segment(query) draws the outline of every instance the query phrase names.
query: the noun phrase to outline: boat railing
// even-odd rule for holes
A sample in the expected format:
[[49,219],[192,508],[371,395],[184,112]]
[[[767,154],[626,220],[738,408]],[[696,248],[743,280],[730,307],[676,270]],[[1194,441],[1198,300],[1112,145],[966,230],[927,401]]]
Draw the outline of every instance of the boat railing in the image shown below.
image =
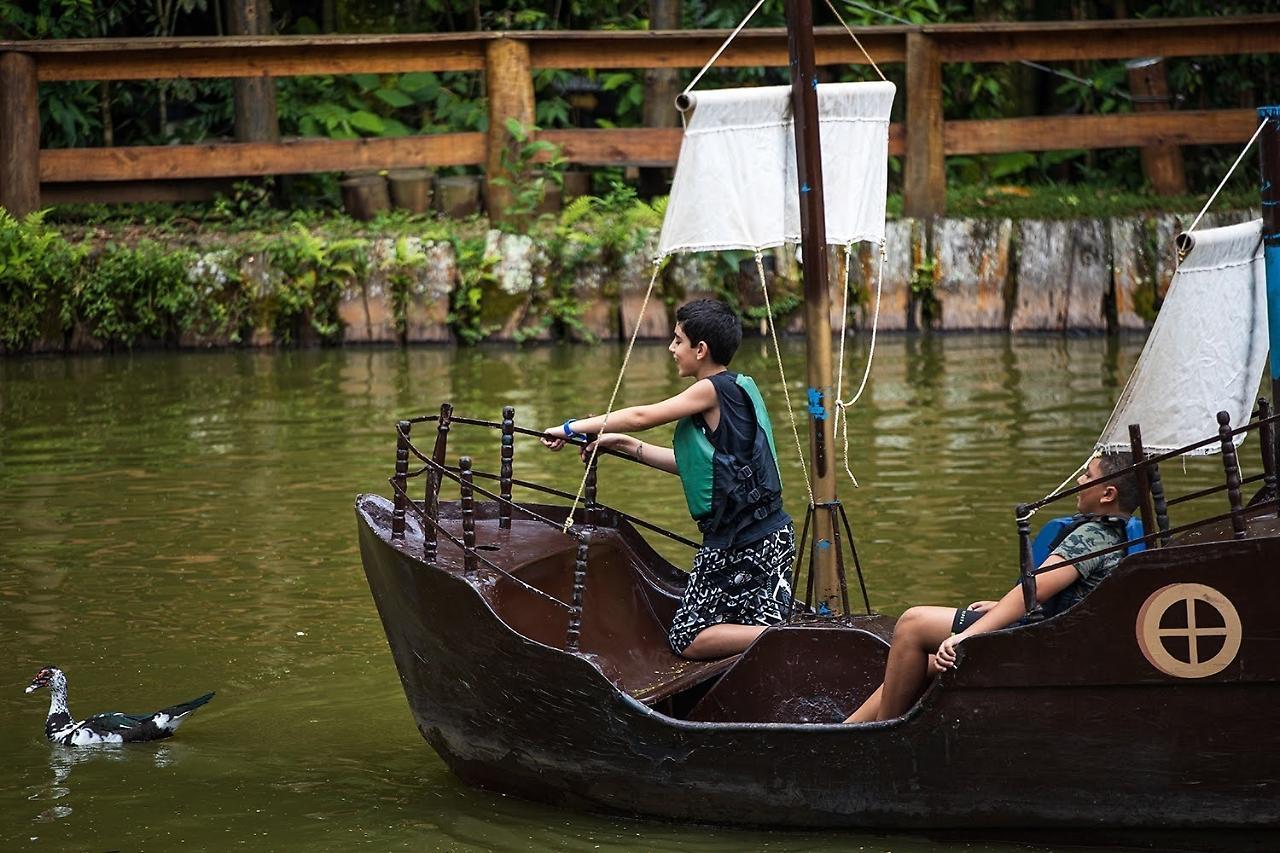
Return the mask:
[[[540,438],[545,434],[541,431],[514,426],[507,414],[515,415],[512,407],[505,407],[503,422],[496,422],[453,415],[448,416],[449,425],[459,424],[503,431],[501,472],[497,474],[472,469],[472,477],[500,482],[502,494],[495,496],[488,492],[482,492],[499,503],[500,526],[507,530],[512,510],[528,512],[512,500],[510,487],[517,487],[573,501],[577,496],[566,491],[512,476],[513,442],[509,438],[517,434]],[[638,526],[656,533],[691,549],[696,549],[699,544],[690,539],[637,516],[622,511],[599,502],[596,493],[595,472],[590,472],[584,495],[588,509],[603,509]],[[608,449],[600,449],[597,455],[614,457],[633,464],[641,464],[631,456]],[[402,423],[440,423],[443,415],[430,415],[408,419]],[[451,466],[440,461],[443,468],[456,474],[460,472],[460,466]],[[584,446],[588,443],[580,439],[566,439],[566,444]],[[425,460],[434,467],[435,460]],[[557,522],[550,522],[558,527],[562,526]]]
[[[518,434],[541,438],[544,433],[514,425],[515,408],[505,406],[501,423],[453,415],[452,405],[445,403],[438,414],[398,421],[395,474],[388,480],[393,489],[392,540],[404,547],[407,516],[411,514],[422,524],[422,560],[430,562],[437,558],[439,537],[443,537],[462,552],[465,569],[470,573],[482,565],[542,598],[550,600],[569,610],[566,650],[578,650],[591,535],[603,511],[690,548],[698,548],[696,542],[643,519],[602,504],[598,499],[598,455],[610,455],[639,465],[628,455],[602,449],[589,462],[583,490],[582,526],[566,525],[514,500],[512,491],[517,487],[576,502],[578,497],[569,492],[514,477],[514,437]],[[510,530],[513,516],[517,513],[535,522],[553,527],[576,541],[571,601],[566,602],[528,583],[483,553],[483,546],[477,545],[475,501],[476,493],[497,504],[499,529]],[[460,456],[457,466],[446,463],[449,430],[456,424],[501,431],[500,473],[477,471],[470,456]],[[440,491],[444,479],[458,483],[460,496],[461,538],[453,535],[439,519]],[[435,423],[434,443],[430,455],[423,453],[411,439],[414,424]],[[426,476],[422,501],[410,497],[409,481]],[[497,494],[475,483],[477,479],[498,482]],[[576,438],[565,443],[584,446],[587,442]],[[411,470],[410,459],[417,459],[422,465]]]
[[[1117,544],[1062,561],[1055,565],[1074,565],[1084,560],[1128,550],[1139,543],[1148,548],[1169,545],[1175,535],[1231,521],[1233,538],[1242,540],[1248,536],[1247,509],[1242,493],[1243,486],[1261,482],[1264,486],[1260,493],[1280,517],[1280,494],[1277,489],[1277,469],[1280,458],[1280,415],[1271,414],[1269,403],[1262,398],[1246,425],[1232,428],[1228,411],[1217,413],[1218,434],[1177,449],[1159,454],[1147,454],[1143,448],[1140,425],[1129,426],[1133,465],[1036,501],[1019,505],[1014,509],[1019,543],[1020,578],[1027,614],[1034,620],[1043,616],[1036,594],[1036,581],[1032,555],[1030,521],[1035,512],[1058,501],[1074,497],[1086,489],[1131,476],[1137,477],[1141,495],[1140,507],[1144,529],[1141,535]],[[1219,446],[1225,475],[1223,483],[1172,498],[1166,497],[1160,471],[1161,463],[1186,456],[1215,444]],[[1229,511],[1170,527],[1169,508],[1224,492],[1228,495]],[[1254,431],[1258,432],[1262,472],[1242,479],[1235,438]]]

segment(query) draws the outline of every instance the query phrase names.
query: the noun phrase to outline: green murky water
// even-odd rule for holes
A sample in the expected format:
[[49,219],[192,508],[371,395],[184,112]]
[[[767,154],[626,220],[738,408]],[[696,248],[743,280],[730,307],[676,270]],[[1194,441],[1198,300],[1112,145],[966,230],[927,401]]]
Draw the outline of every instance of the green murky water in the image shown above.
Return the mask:
[[[383,491],[393,460],[392,422],[399,416],[430,412],[445,398],[465,414],[496,419],[504,402],[516,405],[521,425],[547,425],[603,409],[623,355],[620,346],[516,349],[507,348],[196,353],[0,360],[0,715],[0,850],[597,850],[927,850],[930,840],[840,833],[769,833],[654,823],[557,811],[465,788],[451,776],[414,730],[359,563],[351,502],[359,491]],[[1012,505],[1050,490],[1084,458],[1138,353],[1140,340],[962,337],[881,339],[871,383],[851,418],[852,468],[862,487],[840,486],[854,522],[875,607],[894,614],[912,603],[961,603],[1002,592],[1013,573]],[[100,750],[53,748],[41,737],[47,694],[22,695],[32,674],[49,662],[68,671],[72,712],[147,711],[215,689],[219,695],[168,742]],[[601,499],[692,535],[674,479],[606,461],[602,468]],[[805,495],[772,358],[761,341],[750,340],[734,365],[757,376],[778,424],[790,510],[799,516]],[[680,389],[663,345],[639,346],[619,404],[649,401]],[[551,455],[526,438],[517,443],[516,473],[573,490],[582,470],[568,453]],[[457,432],[452,447],[497,470],[495,435]],[[802,343],[793,340],[784,351],[797,411],[802,405]],[[951,841],[958,850],[1010,849],[995,843]],[[1166,473],[1208,483],[1213,462],[1198,471]],[[860,377],[864,350],[852,348],[849,373]]]

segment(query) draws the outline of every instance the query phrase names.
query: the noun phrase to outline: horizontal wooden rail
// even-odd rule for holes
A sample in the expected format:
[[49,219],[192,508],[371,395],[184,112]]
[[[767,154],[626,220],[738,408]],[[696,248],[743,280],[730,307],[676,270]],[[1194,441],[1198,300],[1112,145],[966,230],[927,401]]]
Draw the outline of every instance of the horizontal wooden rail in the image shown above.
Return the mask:
[[[680,30],[676,31],[521,31],[396,35],[299,36],[33,41],[0,41],[0,50],[28,53],[38,57],[38,81],[222,78],[423,71],[483,71],[487,43],[501,38],[527,42],[535,68],[699,68],[724,39],[724,31]],[[1201,56],[1274,52],[1280,37],[1280,14],[1223,17],[1066,22],[1015,22],[858,28],[859,38],[878,63],[905,62],[907,33],[920,32],[937,42],[943,62],[1065,61],[1131,58],[1138,55]],[[775,28],[745,29],[717,62],[724,67],[787,66],[786,31]],[[817,64],[865,64],[866,60],[841,27],[820,27],[815,31]]]
[[[134,181],[166,181],[178,178],[216,178],[418,166],[425,162],[443,166],[479,165],[485,161],[485,139],[482,133],[458,133],[397,138],[349,140],[298,139],[275,143],[219,143],[178,146],[148,146],[41,150],[40,179],[44,183]],[[1252,109],[984,120],[947,122],[944,127],[944,149],[947,156],[1009,152],[1132,147],[1158,143],[1179,145],[1231,143],[1249,138],[1258,122]],[[672,166],[677,159],[682,135],[679,128],[638,128],[634,129],[560,130],[542,132],[540,138],[560,146],[563,156],[571,162],[593,166],[621,165]],[[905,150],[905,127],[897,122],[890,129],[890,154],[901,155]]]
[[415,167],[427,162],[443,166],[479,165],[485,158],[485,134],[476,132],[355,140],[302,139],[273,143],[207,143],[178,146],[139,146],[73,149],[47,149],[40,151],[40,178],[41,182],[171,180],[177,178],[204,178],[290,174],[369,169]]
[[947,155],[1002,153],[1006,152],[1135,147],[1156,144],[1215,144],[1247,141],[1259,124],[1255,110],[1190,111],[1074,116],[1059,116],[946,122],[944,129],[944,148]]
[[[698,68],[723,40],[724,31],[701,31],[489,32],[437,34],[289,36],[0,42],[0,205],[18,214],[39,207],[43,182],[46,200],[63,201],[81,191],[99,200],[114,186],[130,199],[145,195],[146,182],[154,182],[160,197],[184,198],[183,181],[212,193],[211,181],[249,176],[425,166],[484,166],[493,178],[503,134],[473,132],[376,139],[213,142],[193,145],[39,150],[37,84],[60,81],[279,77],[326,74],[468,71],[507,75],[496,84],[505,92],[528,86],[534,68]],[[858,28],[859,38],[879,63],[908,63],[907,121],[890,127],[890,153],[906,156],[906,214],[926,217],[943,212],[942,157],[1024,151],[1166,145],[1243,143],[1257,126],[1252,110],[1172,111],[1108,115],[1031,117],[977,121],[942,121],[940,68],[946,63],[1125,59],[1140,56],[1210,56],[1280,51],[1280,14],[1225,17],[1064,22],[958,24]],[[560,146],[567,161],[590,166],[612,165],[669,166],[676,160],[682,135],[677,128],[548,130],[539,136]],[[718,61],[725,67],[787,65],[786,33],[778,29],[747,29]],[[815,33],[819,65],[861,64],[867,61],[842,28],[827,27]],[[508,118],[531,122],[533,105],[523,98],[490,98],[490,128],[504,128]],[[907,146],[911,129],[931,143]]]

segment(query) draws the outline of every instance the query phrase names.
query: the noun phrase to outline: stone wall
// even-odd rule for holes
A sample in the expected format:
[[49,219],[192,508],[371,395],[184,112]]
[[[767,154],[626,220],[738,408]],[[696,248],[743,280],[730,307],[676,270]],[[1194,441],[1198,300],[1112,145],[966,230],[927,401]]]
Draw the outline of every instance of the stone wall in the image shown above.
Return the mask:
[[[850,327],[867,330],[875,318],[881,331],[909,331],[928,326],[943,331],[1092,332],[1146,329],[1154,317],[1175,268],[1174,238],[1190,221],[1191,215],[1160,214],[1137,218],[1022,221],[978,219],[900,220],[888,223],[883,256],[878,245],[858,245],[848,269]],[[577,303],[573,322],[555,321],[547,305],[550,272],[546,254],[532,237],[491,231],[486,235],[478,322],[486,341],[546,341],[560,336],[578,340],[659,339],[669,337],[674,306],[689,299],[733,289],[743,309],[765,329],[765,309],[754,259],[745,254],[736,275],[721,257],[688,256],[671,259],[649,290],[656,234],[614,272],[598,263],[578,268],[567,291]],[[461,277],[452,243],[409,239],[410,248],[426,258],[410,270],[395,266],[396,240],[370,239],[368,274],[344,288],[337,310],[343,343],[447,343],[456,340],[450,316]],[[780,332],[803,333],[800,268],[792,248],[783,248],[768,259],[766,276]],[[244,285],[265,299],[280,276],[261,255],[235,259]],[[845,284],[845,253],[835,246],[830,253],[832,324],[838,331]],[[92,349],[92,339],[72,334],[63,342],[39,342],[35,349]],[[1229,224],[1258,216],[1255,210],[1208,215],[1203,227]],[[213,336],[183,336],[185,346],[217,346],[231,343]],[[274,344],[271,328],[260,328],[242,341],[250,345]],[[196,265],[229,262],[225,248],[202,255]],[[881,265],[884,269],[877,307],[876,282]]]

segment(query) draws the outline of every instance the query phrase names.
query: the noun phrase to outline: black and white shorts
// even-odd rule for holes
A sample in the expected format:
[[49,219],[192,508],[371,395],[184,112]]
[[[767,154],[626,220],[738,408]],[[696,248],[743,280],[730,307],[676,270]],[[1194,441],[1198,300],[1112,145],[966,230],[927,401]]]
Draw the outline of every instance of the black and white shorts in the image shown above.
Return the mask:
[[790,574],[795,552],[794,527],[789,522],[785,527],[745,546],[728,549],[701,547],[695,555],[688,585],[673,620],[668,641],[677,654],[682,653],[702,630],[717,624],[776,625],[784,621],[792,597]]

